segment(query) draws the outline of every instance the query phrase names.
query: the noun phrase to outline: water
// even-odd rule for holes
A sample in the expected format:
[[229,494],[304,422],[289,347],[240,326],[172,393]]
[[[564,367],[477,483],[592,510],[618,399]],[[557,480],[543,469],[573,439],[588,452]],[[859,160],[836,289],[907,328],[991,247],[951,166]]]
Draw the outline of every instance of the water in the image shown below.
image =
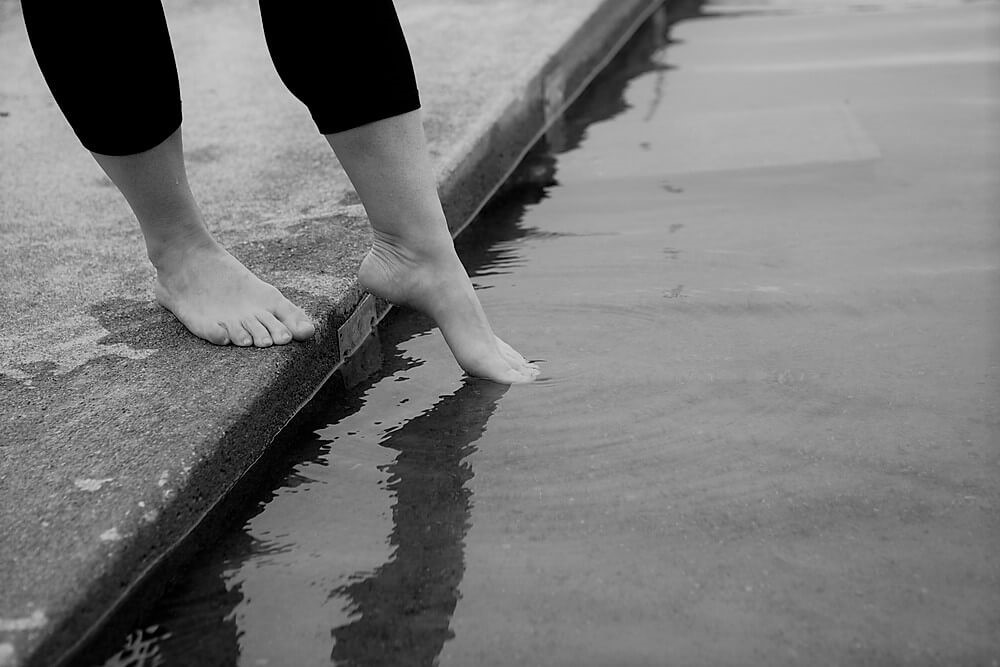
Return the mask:
[[999,657],[998,409],[1000,92],[997,3],[899,2],[885,3],[715,3],[673,24],[660,15],[571,110],[459,245],[499,334],[544,368],[540,382],[510,389],[462,377],[438,332],[414,314],[394,313],[366,350],[352,390],[321,393],[313,420],[246,516],[194,563],[111,657],[89,657],[83,664],[251,665],[774,664],[990,663]]

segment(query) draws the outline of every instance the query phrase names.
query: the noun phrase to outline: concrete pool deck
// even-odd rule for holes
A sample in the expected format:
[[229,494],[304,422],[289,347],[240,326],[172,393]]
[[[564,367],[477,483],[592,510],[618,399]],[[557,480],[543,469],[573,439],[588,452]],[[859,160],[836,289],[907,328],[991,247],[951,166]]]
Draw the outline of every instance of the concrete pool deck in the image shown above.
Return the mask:
[[[0,550],[0,665],[55,664],[115,606],[125,592],[199,521],[267,448],[278,431],[358,341],[343,324],[363,297],[352,275],[370,240],[364,212],[328,147],[317,135],[306,111],[280,84],[266,54],[255,3],[196,3],[177,0],[166,5],[185,101],[185,145],[191,181],[214,232],[236,256],[308,310],[319,326],[315,341],[263,350],[218,348],[196,340],[154,302],[139,230],[123,200],[75,139],[45,88],[27,43],[17,3],[0,2],[0,60],[5,64],[0,94],[0,275],[6,292],[0,306],[0,492],[3,498]],[[401,0],[398,5],[420,80],[427,129],[446,211],[456,230],[466,223],[542,131],[612,52],[660,3],[649,0],[509,0],[487,4],[461,0]]]

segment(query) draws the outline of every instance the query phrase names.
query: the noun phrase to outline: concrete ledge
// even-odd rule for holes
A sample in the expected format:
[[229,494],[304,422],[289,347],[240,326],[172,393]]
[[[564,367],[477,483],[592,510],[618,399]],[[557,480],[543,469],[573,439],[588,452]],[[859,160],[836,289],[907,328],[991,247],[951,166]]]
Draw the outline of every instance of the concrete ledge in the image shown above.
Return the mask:
[[[247,264],[309,310],[320,326],[314,342],[261,351],[217,348],[195,340],[151,301],[138,233],[120,199],[82,152],[52,104],[33,63],[16,9],[0,13],[0,61],[12,64],[0,90],[0,183],[3,187],[0,278],[13,288],[2,306],[0,332],[0,489],[5,503],[0,520],[0,665],[55,664],[96,627],[208,515],[271,445],[280,430],[356,344],[365,326],[343,340],[337,334],[363,297],[352,276],[370,241],[366,218],[342,172],[314,133],[307,115],[278,83],[265,57],[253,3],[217,7],[178,1],[167,5],[185,95],[187,156],[197,192],[222,241]],[[421,82],[426,122],[446,212],[456,234],[463,228],[555,117],[660,2],[652,0],[514,0],[492,3],[399,0],[399,8]],[[362,320],[385,310],[372,302]]]

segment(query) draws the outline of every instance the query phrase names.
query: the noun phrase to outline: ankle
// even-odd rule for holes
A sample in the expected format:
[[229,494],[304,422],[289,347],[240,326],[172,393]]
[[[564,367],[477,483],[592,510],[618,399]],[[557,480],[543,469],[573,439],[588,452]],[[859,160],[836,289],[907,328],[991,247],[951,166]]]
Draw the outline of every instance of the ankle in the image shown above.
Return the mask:
[[418,235],[406,235],[389,233],[373,230],[372,252],[381,255],[388,255],[401,260],[419,263],[447,258],[455,255],[454,241],[446,229],[440,232]]
[[202,251],[210,251],[219,247],[207,230],[178,230],[168,235],[159,235],[153,238],[146,237],[147,256],[157,271],[168,270],[184,262],[191,253]]

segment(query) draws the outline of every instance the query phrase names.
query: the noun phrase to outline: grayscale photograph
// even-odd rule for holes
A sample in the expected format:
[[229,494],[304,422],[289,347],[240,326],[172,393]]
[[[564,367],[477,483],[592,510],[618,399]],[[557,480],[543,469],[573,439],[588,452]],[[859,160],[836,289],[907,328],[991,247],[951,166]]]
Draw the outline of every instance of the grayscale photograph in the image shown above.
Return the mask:
[[273,0],[112,0],[97,2],[0,1],[0,667],[1000,667],[1000,0],[374,0],[314,3]]

